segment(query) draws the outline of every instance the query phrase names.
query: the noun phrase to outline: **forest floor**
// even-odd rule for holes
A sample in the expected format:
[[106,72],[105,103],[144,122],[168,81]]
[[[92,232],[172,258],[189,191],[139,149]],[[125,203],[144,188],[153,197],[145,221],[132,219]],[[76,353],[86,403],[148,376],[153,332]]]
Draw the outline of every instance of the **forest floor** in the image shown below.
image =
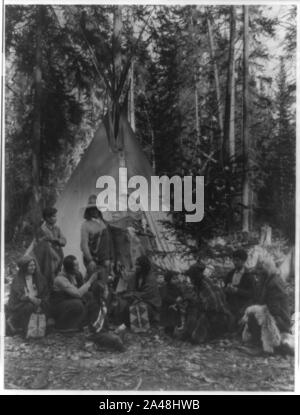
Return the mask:
[[[67,335],[52,331],[45,338],[37,340],[26,340],[19,336],[5,337],[5,389],[66,390],[123,391],[253,391],[287,392],[294,390],[294,357],[281,355],[267,356],[256,349],[246,347],[238,337],[225,338],[201,345],[194,345],[167,337],[162,330],[157,329],[143,334],[135,334],[129,331],[124,332],[125,352],[118,352],[100,348],[89,340],[85,332]],[[16,253],[6,252],[6,272],[13,272],[13,265],[8,269]],[[5,295],[7,299],[11,278],[6,275]]]
[[65,335],[53,332],[41,340],[27,341],[18,336],[5,338],[5,389],[87,390],[108,391],[138,390],[143,391],[285,391],[294,391],[294,359],[290,356],[266,356],[241,344],[238,339],[224,339],[197,346],[169,338],[157,330],[147,334],[134,334],[130,332],[125,334],[126,352],[118,352],[101,349],[87,339],[84,333]]

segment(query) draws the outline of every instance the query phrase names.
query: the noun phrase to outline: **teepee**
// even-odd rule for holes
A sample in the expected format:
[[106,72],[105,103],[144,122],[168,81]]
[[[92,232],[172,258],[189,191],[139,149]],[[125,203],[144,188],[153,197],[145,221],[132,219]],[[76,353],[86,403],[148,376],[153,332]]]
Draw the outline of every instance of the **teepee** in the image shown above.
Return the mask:
[[[122,139],[122,148],[116,151],[111,148],[105,122],[101,123],[90,145],[85,152],[70,178],[56,203],[58,224],[67,240],[67,244],[64,250],[64,255],[73,254],[78,258],[82,270],[82,254],[80,248],[80,231],[84,210],[90,195],[100,193],[96,186],[97,179],[102,176],[110,176],[114,178],[118,189],[119,183],[119,167],[127,167],[128,180],[135,175],[144,177],[150,185],[152,175],[154,174],[148,160],[144,154],[125,115],[121,114],[119,120],[119,135]],[[166,222],[171,220],[166,212],[158,211],[154,212],[148,211],[133,212],[129,210],[112,212],[108,211],[103,211],[103,217],[110,225],[125,228],[127,217],[134,221],[141,221],[145,220],[152,235],[152,258],[161,267],[180,271],[182,267],[178,255],[178,244],[176,239],[166,227]]]
[[[91,143],[82,157],[57,201],[56,206],[58,213],[58,224],[67,240],[67,244],[64,250],[65,255],[72,254],[77,257],[83,269],[80,247],[80,230],[83,219],[84,208],[90,195],[98,195],[99,191],[96,187],[97,179],[102,176],[112,176],[119,187],[119,171],[120,167],[126,167],[128,181],[134,174],[145,178],[150,189],[151,177],[153,172],[149,162],[145,156],[126,117],[129,87],[127,77],[136,45],[133,45],[125,60],[121,56],[121,41],[122,13],[121,6],[116,6],[114,14],[114,25],[111,46],[105,45],[110,51],[111,62],[103,63],[103,59],[97,59],[97,51],[94,52],[87,39],[91,39],[91,34],[87,35],[85,24],[81,21],[80,29],[87,43],[88,49],[91,53],[92,60],[98,72],[105,82],[110,99],[110,104],[108,110]],[[104,219],[112,226],[126,227],[126,219],[137,221],[146,222],[151,235],[152,257],[159,266],[179,271],[183,268],[178,255],[178,245],[175,237],[171,235],[164,223],[171,220],[167,212],[159,211],[153,212],[148,210],[140,212],[103,212]],[[120,187],[127,186],[127,183],[120,183]],[[141,38],[143,29],[137,41]],[[91,27],[91,20],[88,27]]]

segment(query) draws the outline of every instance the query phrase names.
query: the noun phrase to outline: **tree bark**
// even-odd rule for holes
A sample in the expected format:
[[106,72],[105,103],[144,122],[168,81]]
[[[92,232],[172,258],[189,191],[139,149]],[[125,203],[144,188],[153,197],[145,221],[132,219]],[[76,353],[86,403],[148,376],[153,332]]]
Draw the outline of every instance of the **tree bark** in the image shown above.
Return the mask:
[[229,134],[229,157],[231,161],[233,161],[235,154],[235,43],[233,46],[233,73],[231,85],[231,95],[230,102],[231,100],[230,113]]
[[195,74],[194,78],[195,90],[195,94],[194,92],[195,98],[195,120],[196,138],[196,144],[197,146],[200,145],[200,126],[199,107],[198,88],[198,84],[197,75]]
[[224,135],[222,153],[222,162],[225,163],[230,153],[230,133],[234,133],[234,129],[232,128],[234,124],[234,100],[232,100],[234,93],[234,87],[235,67],[234,63],[235,57],[234,51],[236,34],[236,17],[235,6],[231,6],[230,31],[230,42],[229,47],[228,68],[227,78],[226,93],[225,104],[224,127]]
[[115,6],[113,16],[113,26],[112,49],[112,64],[113,68],[112,91],[112,98],[110,115],[111,117],[111,123],[114,129],[114,138],[116,142],[117,140],[119,124],[119,98],[117,93],[121,75],[122,68],[121,67],[122,62],[121,49],[121,41],[120,37],[122,28],[122,10],[120,6]]
[[[151,136],[151,160],[152,168],[155,173],[156,170],[156,165],[155,146],[155,137],[153,129],[147,107],[146,110],[146,115],[150,132]],[[148,101],[146,95],[145,97],[147,105],[148,107]]]
[[155,138],[153,130],[151,125],[150,124],[151,140],[151,151],[152,167],[154,174],[156,171],[156,164],[155,147]]
[[220,84],[219,73],[216,59],[215,54],[215,48],[213,32],[213,20],[211,14],[207,8],[207,15],[208,35],[210,52],[211,58],[213,65],[215,85],[218,111],[218,120],[220,135],[220,154],[222,154],[223,142],[223,113],[221,99]]
[[114,74],[115,78],[114,80],[115,84],[115,88],[114,89],[116,93],[116,91],[118,78],[119,78],[121,70],[121,51],[120,36],[122,28],[122,10],[120,6],[115,6],[113,20],[113,56]]
[[265,246],[270,246],[272,243],[272,228],[268,225],[263,225],[261,228],[260,241],[260,245]]
[[33,142],[32,165],[33,198],[33,217],[35,232],[39,223],[41,210],[40,178],[40,159],[41,137],[41,115],[42,93],[42,28],[43,6],[36,6],[36,33],[35,56],[34,85],[35,92],[34,93],[34,109],[33,132]]
[[131,67],[129,72],[130,82],[129,101],[128,109],[129,121],[132,129],[135,133],[136,126],[135,125],[135,111],[134,92],[134,62],[132,62]]
[[[135,111],[134,90],[135,85],[134,80],[134,61],[132,58],[132,62],[130,67],[129,74],[130,87],[128,101],[128,116],[129,122],[133,131],[135,132],[136,128],[135,121]],[[132,28],[133,34],[134,32],[134,25],[133,12],[131,8],[130,13],[130,23]]]
[[244,44],[243,59],[244,63],[243,68],[243,150],[244,166],[243,189],[242,201],[243,207],[243,214],[242,227],[243,231],[248,232],[249,230],[249,212],[250,208],[249,203],[249,137],[249,71],[249,22],[248,6],[243,6],[244,30]]

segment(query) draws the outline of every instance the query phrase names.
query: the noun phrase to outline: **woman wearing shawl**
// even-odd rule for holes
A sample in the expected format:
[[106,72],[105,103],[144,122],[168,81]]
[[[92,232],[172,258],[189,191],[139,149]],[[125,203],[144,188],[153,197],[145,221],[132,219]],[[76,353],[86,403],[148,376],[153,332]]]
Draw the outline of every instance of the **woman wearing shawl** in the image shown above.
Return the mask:
[[48,312],[48,294],[49,294],[46,280],[39,271],[36,261],[32,256],[24,256],[18,263],[19,270],[13,281],[11,286],[10,295],[7,307],[7,326],[11,333],[21,332],[25,333],[27,329],[28,324],[31,314],[41,309],[46,315]]
[[287,291],[284,283],[278,274],[276,267],[270,262],[266,260],[261,260],[256,267],[257,279],[256,294],[254,304],[266,305],[271,314],[275,319],[278,329],[282,332],[288,332],[291,324]]
[[256,291],[254,305],[247,308],[243,317],[242,322],[244,323],[243,338],[244,341],[251,341],[257,344],[261,344],[265,352],[272,353],[277,348],[282,345],[283,338],[289,335],[291,327],[291,319],[287,291],[284,283],[281,279],[275,266],[272,262],[265,259],[261,259],[256,266]]
[[156,278],[152,270],[151,263],[148,257],[143,255],[136,259],[136,268],[128,282],[128,290],[122,295],[121,302],[122,303],[121,312],[125,318],[124,324],[129,325],[129,306],[136,301],[143,301],[147,306],[150,324],[159,324],[161,300]]

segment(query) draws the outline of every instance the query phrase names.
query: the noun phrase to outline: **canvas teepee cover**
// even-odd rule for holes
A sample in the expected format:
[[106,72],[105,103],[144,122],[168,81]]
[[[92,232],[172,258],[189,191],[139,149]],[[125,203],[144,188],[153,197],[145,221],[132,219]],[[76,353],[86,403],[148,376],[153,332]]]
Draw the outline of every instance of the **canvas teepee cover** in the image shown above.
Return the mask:
[[[80,248],[80,230],[83,219],[84,208],[90,195],[99,193],[100,189],[96,189],[96,181],[101,176],[108,175],[114,177],[118,189],[120,160],[118,151],[112,151],[104,121],[99,127],[90,145],[87,149],[65,187],[56,204],[58,211],[58,224],[67,240],[67,244],[64,250],[64,255],[73,254],[79,259],[81,270],[84,270],[82,263],[82,254]],[[103,216],[111,225],[124,227],[127,218],[139,219],[143,215],[147,222],[152,234],[151,245],[153,249],[152,258],[161,267],[180,271],[181,265],[176,254],[176,240],[165,227],[163,222],[169,219],[167,212],[140,212],[134,213],[129,211],[117,213],[104,212]],[[150,187],[150,178],[153,173],[149,162],[145,156],[124,114],[119,117],[119,135],[122,139],[122,151],[128,173],[128,179],[134,175],[139,175],[145,177]]]

